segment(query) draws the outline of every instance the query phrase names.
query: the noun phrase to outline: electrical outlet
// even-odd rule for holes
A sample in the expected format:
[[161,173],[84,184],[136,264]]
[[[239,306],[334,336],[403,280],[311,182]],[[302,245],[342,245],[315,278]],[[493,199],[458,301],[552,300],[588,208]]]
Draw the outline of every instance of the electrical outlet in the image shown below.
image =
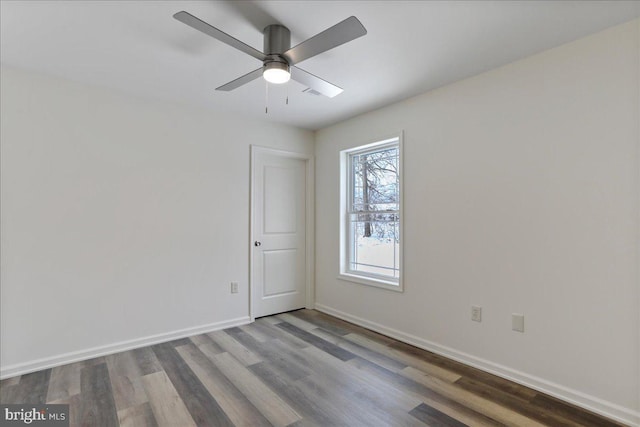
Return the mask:
[[512,330],[524,333],[524,314],[512,313]]
[[481,322],[482,316],[482,307],[478,306],[472,306],[471,309],[471,319],[472,321]]
[[238,293],[238,282],[231,282],[231,293]]

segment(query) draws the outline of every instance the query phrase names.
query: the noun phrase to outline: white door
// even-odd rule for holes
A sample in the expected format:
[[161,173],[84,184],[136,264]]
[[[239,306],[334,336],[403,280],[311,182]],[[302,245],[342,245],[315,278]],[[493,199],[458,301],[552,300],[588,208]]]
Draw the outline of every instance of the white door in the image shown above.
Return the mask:
[[259,317],[305,307],[306,298],[306,161],[288,154],[254,147],[252,175],[253,179],[253,194],[252,207],[253,211],[252,274],[252,317]]

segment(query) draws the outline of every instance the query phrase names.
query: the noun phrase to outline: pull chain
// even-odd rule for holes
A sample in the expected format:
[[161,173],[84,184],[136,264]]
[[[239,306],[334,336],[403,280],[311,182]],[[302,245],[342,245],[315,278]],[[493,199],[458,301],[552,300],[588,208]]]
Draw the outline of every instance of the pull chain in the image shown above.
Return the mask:
[[268,90],[269,84],[265,79],[265,114],[268,114]]

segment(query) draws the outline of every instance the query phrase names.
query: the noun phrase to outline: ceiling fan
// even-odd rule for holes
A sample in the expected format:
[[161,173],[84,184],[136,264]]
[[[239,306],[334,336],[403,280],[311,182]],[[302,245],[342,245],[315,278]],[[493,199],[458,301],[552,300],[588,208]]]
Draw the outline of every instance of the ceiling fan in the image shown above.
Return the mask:
[[303,84],[321,94],[331,98],[341,93],[342,89],[294,65],[364,35],[368,32],[358,19],[352,16],[295,46],[291,48],[290,31],[285,26],[276,24],[267,26],[263,31],[264,41],[262,52],[242,42],[185,11],[181,11],[173,15],[175,19],[195,29],[235,48],[263,62],[263,66],[215,89],[222,91],[231,91],[262,76],[266,81],[277,84],[286,83],[290,78]]

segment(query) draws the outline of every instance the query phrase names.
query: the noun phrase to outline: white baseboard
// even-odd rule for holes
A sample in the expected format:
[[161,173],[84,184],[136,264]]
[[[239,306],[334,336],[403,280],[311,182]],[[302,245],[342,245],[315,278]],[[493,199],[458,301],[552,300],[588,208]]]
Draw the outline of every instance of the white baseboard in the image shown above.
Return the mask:
[[427,340],[385,326],[341,311],[316,302],[315,309],[385,335],[398,340],[457,361],[481,370],[501,377],[531,388],[612,419],[636,427],[640,427],[640,412],[598,398],[510,368]]
[[134,339],[92,348],[34,360],[27,362],[0,367],[0,379],[4,379],[58,366],[138,348],[170,341],[191,336],[246,324],[250,323],[249,316],[218,322],[200,326],[182,329],[160,334]]

